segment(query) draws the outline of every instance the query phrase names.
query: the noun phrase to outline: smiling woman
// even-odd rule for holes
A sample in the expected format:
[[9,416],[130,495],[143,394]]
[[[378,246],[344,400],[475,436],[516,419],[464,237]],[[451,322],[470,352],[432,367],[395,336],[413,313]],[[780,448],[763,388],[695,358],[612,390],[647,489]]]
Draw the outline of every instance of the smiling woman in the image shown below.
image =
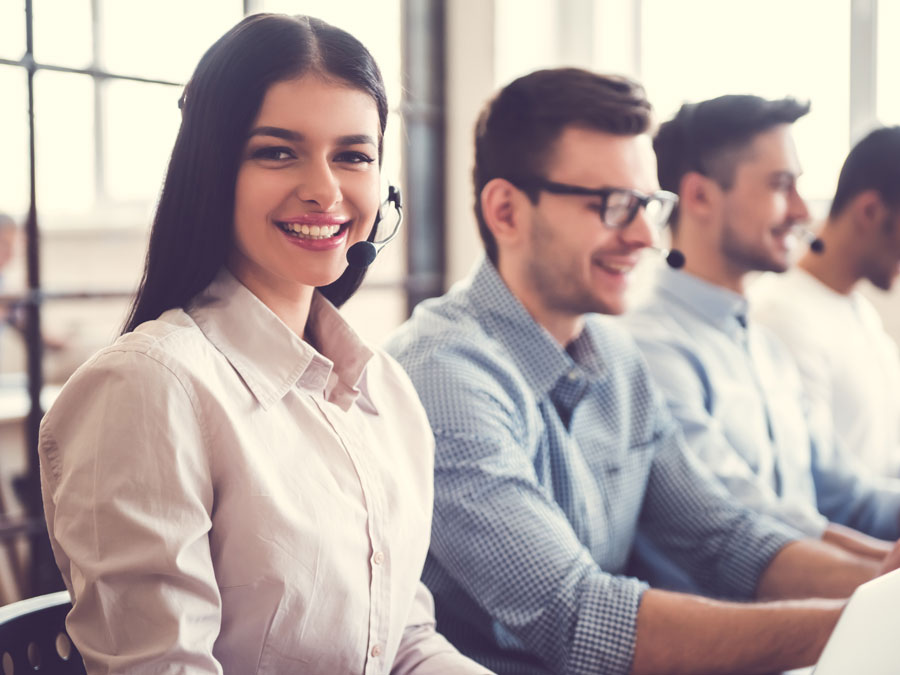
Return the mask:
[[279,306],[279,315],[302,337],[306,314],[295,316],[297,308],[308,306],[313,288],[335,282],[347,267],[346,254],[349,246],[368,237],[378,209],[380,128],[377,106],[367,93],[312,73],[273,85],[266,94],[251,131],[238,172],[235,193],[235,244],[227,264],[237,278],[269,306]]
[[334,308],[354,293],[363,273],[346,265],[348,247],[375,235],[379,208],[379,171],[387,106],[382,78],[369,52],[351,35],[314,18],[256,14],[244,20],[213,45],[201,60],[181,99],[183,116],[151,234],[144,276],[123,336],[93,357],[70,379],[42,423],[40,445],[45,510],[53,552],[74,603],[66,625],[90,672],[180,670],[245,673],[485,673],[435,632],[432,598],[419,580],[429,541],[432,503],[433,440],[427,419],[405,374],[390,358],[362,342]]

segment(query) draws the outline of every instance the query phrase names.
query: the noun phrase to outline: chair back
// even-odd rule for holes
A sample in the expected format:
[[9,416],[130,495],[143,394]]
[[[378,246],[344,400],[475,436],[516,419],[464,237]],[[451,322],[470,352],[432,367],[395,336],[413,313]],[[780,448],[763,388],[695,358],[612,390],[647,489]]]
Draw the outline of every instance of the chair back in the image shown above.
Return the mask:
[[69,638],[65,626],[65,619],[72,606],[67,590],[24,600],[0,607],[0,674],[5,675],[20,675],[36,671],[46,675],[69,674],[85,675],[85,669],[80,655]]

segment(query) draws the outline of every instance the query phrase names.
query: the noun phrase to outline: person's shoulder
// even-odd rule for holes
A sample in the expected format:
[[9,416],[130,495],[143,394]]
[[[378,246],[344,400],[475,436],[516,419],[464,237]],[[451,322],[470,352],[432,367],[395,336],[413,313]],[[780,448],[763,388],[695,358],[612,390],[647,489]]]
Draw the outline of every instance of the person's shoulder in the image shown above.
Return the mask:
[[642,347],[646,344],[664,344],[682,341],[689,338],[690,334],[688,328],[695,319],[681,307],[658,296],[645,298],[616,319],[617,325]]
[[452,291],[442,296],[425,300],[416,307],[411,317],[392,334],[384,345],[385,351],[398,361],[408,370],[422,363],[432,362],[434,358],[448,354],[490,351],[495,342],[473,307],[467,302],[461,293]]
[[772,322],[779,319],[786,320],[792,323],[802,316],[814,314],[823,302],[830,300],[830,292],[826,292],[819,282],[812,278],[809,274],[798,269],[793,269],[783,273],[768,272],[760,275],[749,286],[747,293],[751,315],[767,322]]
[[518,410],[529,406],[534,396],[509,344],[509,336],[501,338],[477,309],[463,297],[451,291],[447,295],[420,303],[409,320],[394,333],[386,344],[386,351],[399,362],[410,378],[421,400],[431,415],[453,414],[452,409],[492,403],[502,405],[504,409]]
[[199,357],[210,348],[201,332],[186,313],[179,309],[168,310],[156,320],[145,322],[132,331],[121,336],[113,343],[99,350],[79,367],[68,380],[62,389],[57,401],[62,403],[80,397],[82,393],[104,389],[108,391],[118,390],[123,394],[158,384],[162,380],[189,380],[191,374],[197,367]]
[[[215,350],[202,331],[188,313],[179,308],[165,311],[160,317],[137,326],[134,331],[122,335],[111,345],[101,350],[94,357],[95,362],[109,362],[117,359],[149,364],[154,363],[188,373],[197,367],[199,357],[207,355]],[[138,355],[144,358],[133,358]]]

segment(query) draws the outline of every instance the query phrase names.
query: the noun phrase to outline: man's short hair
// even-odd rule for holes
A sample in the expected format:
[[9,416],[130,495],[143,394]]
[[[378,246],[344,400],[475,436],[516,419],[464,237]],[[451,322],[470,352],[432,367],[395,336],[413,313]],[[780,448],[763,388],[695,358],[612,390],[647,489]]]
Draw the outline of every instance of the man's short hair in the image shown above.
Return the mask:
[[[576,68],[561,68],[537,71],[517,79],[498,92],[481,112],[475,129],[475,163],[473,172],[476,216],[488,258],[497,265],[497,247],[495,239],[486,224],[481,210],[480,195],[486,184],[494,178],[504,178],[514,183],[536,177],[542,177],[546,162],[555,142],[566,127],[578,126],[612,134],[628,136],[647,132],[651,125],[652,111],[641,85],[625,77],[599,74]],[[538,193],[525,191],[532,202],[537,202]]]
[[856,195],[867,190],[876,190],[887,205],[893,208],[900,206],[900,125],[875,129],[857,143],[848,155],[841,170],[835,194],[830,211],[831,217],[839,215]]
[[[743,152],[757,135],[781,124],[791,124],[810,111],[810,104],[790,98],[771,100],[752,95],[726,95],[702,102],[684,104],[673,118],[661,125],[654,140],[654,148],[657,158],[659,184],[663,189],[678,193],[682,178],[689,172],[696,172],[711,178],[726,190],[732,187],[738,165],[743,157]],[[677,208],[669,218],[673,226],[677,221]]]

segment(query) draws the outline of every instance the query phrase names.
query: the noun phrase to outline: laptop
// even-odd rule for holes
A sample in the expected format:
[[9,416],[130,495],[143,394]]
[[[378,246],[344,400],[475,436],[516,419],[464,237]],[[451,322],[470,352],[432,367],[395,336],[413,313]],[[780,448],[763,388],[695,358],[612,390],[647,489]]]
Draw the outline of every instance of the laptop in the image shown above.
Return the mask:
[[869,675],[897,675],[900,671],[900,570],[896,570],[859,586],[849,600],[813,671],[814,675],[847,675],[853,673]]

